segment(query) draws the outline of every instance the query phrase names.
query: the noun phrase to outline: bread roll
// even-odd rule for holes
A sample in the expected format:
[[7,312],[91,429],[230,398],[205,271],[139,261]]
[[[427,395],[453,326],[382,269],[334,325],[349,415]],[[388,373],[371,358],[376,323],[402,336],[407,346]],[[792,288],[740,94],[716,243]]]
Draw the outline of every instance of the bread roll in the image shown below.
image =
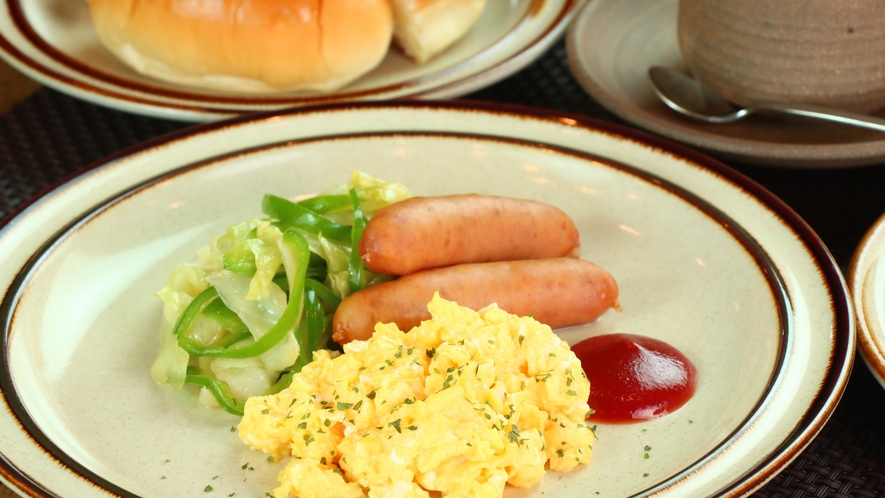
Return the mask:
[[394,15],[394,38],[405,53],[419,63],[426,62],[464,36],[477,20],[484,9],[485,0],[392,0]]
[[386,54],[392,38],[393,18],[389,0],[89,0],[93,23],[102,42],[120,59],[140,73],[170,82],[215,90],[257,93],[303,90],[327,91],[341,87],[376,67]]

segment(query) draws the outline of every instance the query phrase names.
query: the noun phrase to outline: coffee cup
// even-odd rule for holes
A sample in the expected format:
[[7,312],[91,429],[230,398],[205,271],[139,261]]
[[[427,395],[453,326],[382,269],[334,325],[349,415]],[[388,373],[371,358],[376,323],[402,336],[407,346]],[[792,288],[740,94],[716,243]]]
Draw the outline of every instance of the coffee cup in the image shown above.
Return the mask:
[[679,43],[685,62],[691,73],[709,89],[742,106],[764,103],[812,104],[865,113],[885,108],[885,0],[680,0],[677,27]]

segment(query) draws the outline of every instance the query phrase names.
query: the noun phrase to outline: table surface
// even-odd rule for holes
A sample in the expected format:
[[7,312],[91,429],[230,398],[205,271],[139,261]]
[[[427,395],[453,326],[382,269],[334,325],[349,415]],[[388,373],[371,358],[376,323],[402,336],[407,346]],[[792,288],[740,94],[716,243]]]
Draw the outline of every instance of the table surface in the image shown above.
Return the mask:
[[[0,117],[0,219],[9,215],[18,207],[63,177],[128,146],[185,127],[190,124],[129,114],[83,102],[43,87]],[[760,497],[875,497],[885,495],[885,393],[858,356],[844,396],[824,429],[791,464],[754,495]],[[885,164],[856,168],[821,170],[779,169],[724,161],[729,165],[751,177],[786,202],[816,231],[846,274],[851,257],[865,232],[885,211]],[[569,71],[563,46],[560,42],[523,71],[492,86],[464,97],[465,99],[527,105],[583,115],[626,125],[589,97],[580,87]],[[13,492],[0,485],[0,498],[16,496]]]

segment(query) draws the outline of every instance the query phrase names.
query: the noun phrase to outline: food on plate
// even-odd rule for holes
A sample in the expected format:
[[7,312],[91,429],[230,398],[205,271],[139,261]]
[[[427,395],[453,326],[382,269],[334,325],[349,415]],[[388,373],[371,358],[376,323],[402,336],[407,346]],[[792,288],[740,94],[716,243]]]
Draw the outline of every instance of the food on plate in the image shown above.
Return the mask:
[[349,295],[339,305],[333,319],[333,339],[339,343],[368,338],[375,328],[375,323],[395,323],[404,331],[431,317],[424,305],[438,290],[442,297],[477,310],[494,302],[503,309],[518,315],[530,315],[539,321],[554,328],[593,321],[610,308],[618,308],[618,287],[611,274],[591,262],[570,258],[554,258],[549,259],[467,264],[421,271],[370,287]]
[[341,355],[317,350],[313,361],[292,378],[291,386],[275,395],[249,398],[238,429],[242,441],[284,463],[274,495],[279,498],[292,494],[303,498],[314,497],[427,496],[429,491],[452,497],[501,496],[506,484],[519,487],[535,486],[548,470],[567,471],[590,460],[595,434],[584,421],[591,411],[586,401],[591,388],[575,355],[550,328],[533,319],[509,314],[493,305],[476,312],[436,295],[427,306],[433,318],[405,333],[392,324],[380,325],[370,340],[349,342]]
[[591,418],[593,422],[613,423],[639,422],[663,416],[680,408],[694,395],[697,384],[697,370],[690,360],[676,348],[661,340],[634,334],[617,333],[594,336],[579,342],[571,349],[581,361],[585,373],[593,386],[588,402],[595,409]]
[[391,0],[394,14],[394,39],[405,53],[421,64],[426,62],[464,36],[477,20],[484,9],[485,0]]
[[389,48],[393,31],[393,15],[389,0],[229,0],[201,1],[177,0],[166,1],[144,0],[90,0],[90,11],[94,26],[103,44],[122,61],[142,74],[173,83],[224,91],[259,93],[304,90],[328,91],[341,87],[375,68],[385,56]]
[[[243,404],[249,397],[273,394],[288,386],[293,376],[333,339],[338,345],[369,338],[375,330],[393,324],[406,331],[431,318],[426,305],[435,293],[475,310],[494,304],[513,314],[528,315],[552,328],[593,321],[611,308],[619,309],[617,284],[611,274],[592,263],[571,257],[544,256],[575,256],[579,243],[576,227],[565,213],[545,203],[471,194],[413,200],[407,188],[354,171],[349,183],[297,202],[267,194],[261,207],[266,217],[237,223],[197,253],[195,262],[177,266],[158,295],[164,303],[160,351],[151,369],[152,380],[179,388],[188,385],[200,386],[199,402],[242,416]],[[381,271],[371,263],[388,259],[390,252],[419,270],[400,277]],[[427,256],[442,244],[443,260]],[[513,260],[456,264],[460,261],[486,261],[496,259]],[[449,265],[421,270],[428,265]],[[510,230],[522,236],[508,237]]]
[[251,396],[270,394],[288,386],[291,376],[312,360],[312,352],[325,348],[331,333],[331,316],[341,299],[353,292],[390,278],[365,269],[356,253],[356,244],[367,217],[386,205],[410,197],[409,191],[400,184],[386,182],[355,171],[348,184],[328,190],[317,196],[296,202],[271,195],[265,196],[262,208],[267,217],[236,224],[197,253],[195,263],[181,264],[173,270],[165,287],[157,293],[164,304],[160,351],[151,369],[152,380],[179,388],[186,384],[201,386],[200,402],[208,406],[219,406],[232,413],[242,415],[242,402]]
[[332,91],[348,84],[377,67],[385,57],[394,39],[413,60],[423,64],[464,36],[477,20],[484,7],[485,0],[226,0],[201,1],[179,0],[88,0],[92,22],[100,40],[117,58],[141,74],[171,83],[214,90],[247,93],[269,93],[291,91]]
[[472,194],[435,197],[415,197],[382,209],[368,222],[359,245],[359,253],[366,266],[375,272],[392,275],[404,275],[420,270],[467,263],[578,256],[580,242],[578,230],[568,215],[554,206],[536,201]]

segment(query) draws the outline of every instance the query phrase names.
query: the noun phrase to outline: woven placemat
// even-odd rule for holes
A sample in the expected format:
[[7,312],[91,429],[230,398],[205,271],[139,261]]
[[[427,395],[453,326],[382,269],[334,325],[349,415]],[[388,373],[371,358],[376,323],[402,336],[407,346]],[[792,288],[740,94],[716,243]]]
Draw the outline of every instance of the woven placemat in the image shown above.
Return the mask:
[[[184,123],[129,114],[93,105],[44,88],[0,118],[0,219],[49,186],[95,161],[145,140],[189,126]],[[757,493],[758,497],[885,497],[885,393],[859,359],[843,400],[819,436],[783,471]],[[779,196],[797,211],[823,239],[844,272],[856,246],[867,229],[885,210],[885,166],[832,170],[801,171],[731,164]],[[569,71],[563,46],[560,42],[537,61],[516,75],[466,97],[468,99],[528,105],[577,114],[623,124],[584,92]]]

